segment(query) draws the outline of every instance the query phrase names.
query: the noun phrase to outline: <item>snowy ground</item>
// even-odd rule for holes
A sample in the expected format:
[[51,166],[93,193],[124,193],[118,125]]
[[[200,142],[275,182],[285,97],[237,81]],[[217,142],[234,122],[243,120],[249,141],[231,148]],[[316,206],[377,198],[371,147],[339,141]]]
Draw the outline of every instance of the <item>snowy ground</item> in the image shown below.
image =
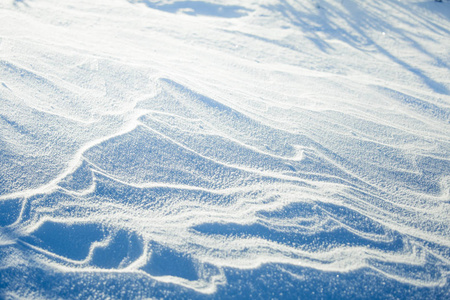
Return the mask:
[[437,3],[431,0],[375,1],[339,0],[216,0],[194,1],[162,0],[0,0],[0,299],[153,298],[319,298],[442,299],[450,297],[450,2]]

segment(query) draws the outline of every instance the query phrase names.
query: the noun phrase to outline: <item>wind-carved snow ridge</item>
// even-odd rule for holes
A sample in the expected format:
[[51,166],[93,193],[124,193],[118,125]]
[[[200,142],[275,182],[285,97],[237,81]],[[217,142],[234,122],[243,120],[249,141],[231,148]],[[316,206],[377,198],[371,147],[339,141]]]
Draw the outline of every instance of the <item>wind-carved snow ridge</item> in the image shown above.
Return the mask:
[[215,1],[67,1],[38,0],[0,3],[0,298],[218,298],[445,298],[449,296],[450,254],[450,114],[448,50],[450,4],[423,1],[370,3],[351,1]]

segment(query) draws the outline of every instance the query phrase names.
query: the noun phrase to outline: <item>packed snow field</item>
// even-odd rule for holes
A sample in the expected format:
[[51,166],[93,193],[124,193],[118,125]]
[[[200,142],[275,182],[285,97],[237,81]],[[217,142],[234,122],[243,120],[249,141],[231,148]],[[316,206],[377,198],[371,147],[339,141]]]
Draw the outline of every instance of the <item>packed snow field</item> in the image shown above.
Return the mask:
[[450,296],[450,3],[427,0],[382,1],[318,0],[179,1],[175,0],[0,0],[0,299],[197,298],[414,298],[443,299]]

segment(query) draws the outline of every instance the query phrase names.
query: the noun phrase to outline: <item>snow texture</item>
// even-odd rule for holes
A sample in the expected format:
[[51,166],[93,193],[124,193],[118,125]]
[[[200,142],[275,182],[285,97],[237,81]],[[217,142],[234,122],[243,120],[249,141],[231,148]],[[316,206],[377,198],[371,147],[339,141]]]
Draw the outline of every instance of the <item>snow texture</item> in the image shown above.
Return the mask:
[[354,0],[266,0],[230,1],[128,0],[0,0],[0,299],[125,299],[160,298],[353,299],[450,299],[450,3],[427,0],[358,1]]

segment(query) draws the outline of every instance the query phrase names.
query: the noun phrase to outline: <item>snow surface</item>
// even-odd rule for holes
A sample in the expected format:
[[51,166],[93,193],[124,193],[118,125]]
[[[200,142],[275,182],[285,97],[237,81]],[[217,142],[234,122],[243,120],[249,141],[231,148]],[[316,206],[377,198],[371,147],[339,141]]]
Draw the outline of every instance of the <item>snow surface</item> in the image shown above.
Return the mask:
[[316,0],[179,1],[175,0],[0,0],[0,299],[204,298],[405,298],[450,298],[450,3],[427,0],[380,1]]

